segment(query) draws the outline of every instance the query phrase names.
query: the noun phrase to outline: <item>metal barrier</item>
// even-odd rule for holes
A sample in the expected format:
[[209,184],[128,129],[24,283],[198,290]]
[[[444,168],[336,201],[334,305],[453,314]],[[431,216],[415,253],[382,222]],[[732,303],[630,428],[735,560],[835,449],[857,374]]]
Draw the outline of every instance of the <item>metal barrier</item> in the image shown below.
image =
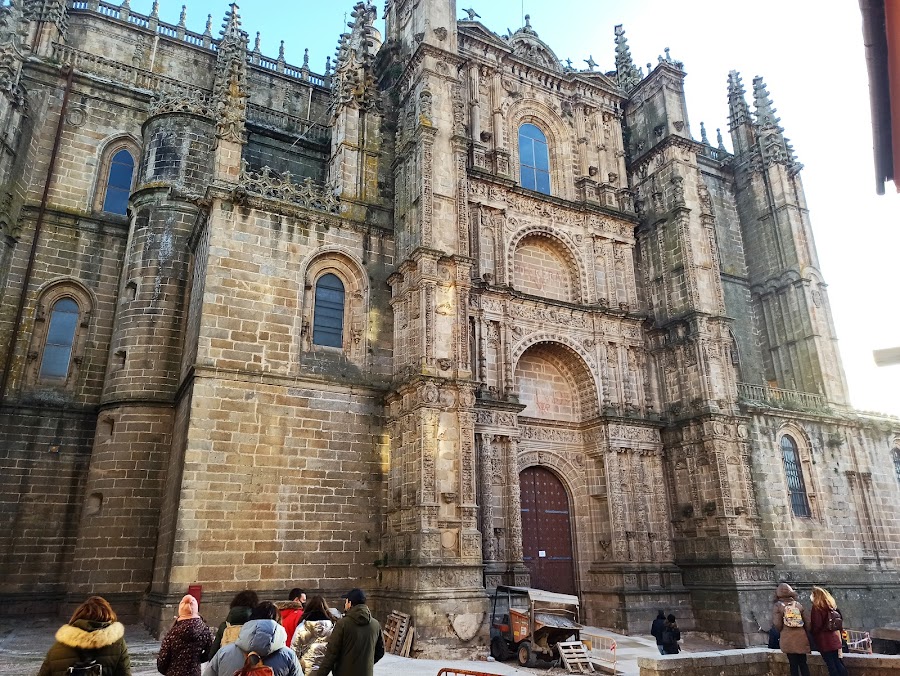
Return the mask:
[[580,632],[580,638],[587,648],[592,662],[601,666],[611,668],[614,674],[616,672],[617,658],[617,647],[614,639],[605,635],[593,633],[582,629]]
[[869,632],[863,631],[845,629],[847,630],[843,630],[844,637],[848,646],[848,652],[857,653],[866,653],[871,654],[873,651],[871,638]]
[[475,671],[453,668],[443,668],[438,672],[437,676],[502,676],[498,674],[487,672]]

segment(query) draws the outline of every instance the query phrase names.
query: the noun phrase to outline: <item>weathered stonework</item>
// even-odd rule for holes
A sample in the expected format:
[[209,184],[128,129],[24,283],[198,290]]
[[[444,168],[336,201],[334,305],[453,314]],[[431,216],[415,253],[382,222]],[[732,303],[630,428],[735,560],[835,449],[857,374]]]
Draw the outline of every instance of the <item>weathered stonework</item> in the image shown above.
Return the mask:
[[[554,478],[567,509],[572,582],[589,623],[642,633],[657,607],[675,609],[683,628],[716,633],[739,644],[750,642],[778,580],[830,586],[856,629],[891,622],[899,593],[900,489],[890,453],[900,446],[900,420],[857,413],[849,407],[824,283],[818,265],[797,163],[761,79],[754,82],[754,113],[735,72],[728,87],[733,154],[691,137],[679,63],[666,57],[647,74],[633,65],[622,27],[615,28],[616,70],[608,74],[563,66],[529,23],[506,38],[456,14],[455,2],[388,1],[384,38],[374,27],[376,7],[358,2],[332,71],[320,76],[252,50],[233,5],[218,39],[107,4],[13,1],[0,8],[0,358],[5,370],[0,402],[0,517],[3,524],[0,597],[9,613],[64,608],[91,592],[109,596],[120,612],[158,629],[189,583],[202,585],[206,617],[218,617],[236,590],[252,587],[274,597],[298,583],[331,596],[355,585],[366,587],[380,616],[395,608],[412,614],[424,650],[470,649],[486,639],[487,594],[498,584],[528,585],[539,564],[525,551],[541,536],[523,520],[523,501],[535,499],[520,479],[538,468]],[[42,372],[54,309],[61,298],[78,305],[67,375],[53,380]],[[519,128],[529,123],[546,137],[549,194],[523,188]],[[126,213],[107,213],[108,177],[122,150],[134,161]],[[323,339],[321,280],[340,286],[336,331]],[[783,444],[793,443],[803,490],[790,492]]]

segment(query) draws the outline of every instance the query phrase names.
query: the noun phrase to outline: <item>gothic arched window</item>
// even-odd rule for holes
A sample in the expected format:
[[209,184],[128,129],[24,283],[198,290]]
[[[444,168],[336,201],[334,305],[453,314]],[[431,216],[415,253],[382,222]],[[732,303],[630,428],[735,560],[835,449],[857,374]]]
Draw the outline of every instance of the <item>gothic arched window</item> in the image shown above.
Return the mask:
[[343,332],[345,301],[345,290],[344,285],[338,276],[331,272],[320,277],[316,283],[313,322],[313,344],[322,346],[343,348]]
[[894,465],[896,478],[900,483],[900,447],[894,447],[892,450],[893,461]]
[[519,150],[520,184],[525,188],[550,195],[549,147],[546,136],[538,127],[530,123],[524,123],[519,128]]
[[123,148],[113,155],[109,165],[102,210],[105,212],[123,215],[127,213],[128,200],[131,192],[135,163],[133,156],[128,150]]
[[798,517],[811,517],[812,514],[804,480],[799,450],[796,441],[790,436],[786,434],[781,437],[780,444],[790,498],[792,513]]
[[68,375],[80,312],[77,304],[72,298],[64,297],[54,303],[50,313],[50,318],[46,341],[44,346],[39,373],[39,380],[55,380],[64,381]]

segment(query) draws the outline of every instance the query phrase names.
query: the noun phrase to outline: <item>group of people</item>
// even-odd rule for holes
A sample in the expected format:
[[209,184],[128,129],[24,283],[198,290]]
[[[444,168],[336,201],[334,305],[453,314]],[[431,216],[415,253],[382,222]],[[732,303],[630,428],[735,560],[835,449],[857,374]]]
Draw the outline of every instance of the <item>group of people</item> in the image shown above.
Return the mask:
[[827,668],[829,676],[848,676],[847,671],[841,660],[843,619],[833,596],[823,588],[814,586],[810,595],[811,611],[807,610],[799,600],[798,593],[788,584],[783,582],[777,587],[772,614],[772,626],[778,633],[779,648],[788,656],[791,676],[809,676],[810,672],[807,663],[807,655],[814,649],[820,653]]
[[[344,595],[344,613],[329,607],[322,595],[308,598],[302,589],[291,589],[288,602],[260,601],[256,592],[248,590],[238,593],[232,601],[226,618],[214,632],[200,615],[197,599],[190,595],[184,596],[179,604],[177,617],[162,641],[157,659],[158,672],[166,676],[246,676],[261,666],[269,668],[274,676],[372,676],[374,665],[385,654],[381,628],[366,605],[366,594],[356,587]],[[39,676],[130,676],[131,668],[123,627],[109,603],[95,595],[79,606],[68,623],[60,628],[40,670]]]
[[[797,592],[788,584],[783,582],[777,588],[773,605],[769,647],[781,649],[788,658],[791,676],[811,676],[806,657],[814,649],[820,653],[827,668],[829,676],[849,676],[841,658],[843,619],[833,596],[823,588],[814,586],[810,595],[811,612],[800,603]],[[651,635],[656,639],[657,647],[661,655],[679,653],[680,631],[673,613],[666,616],[661,609],[651,625]]]

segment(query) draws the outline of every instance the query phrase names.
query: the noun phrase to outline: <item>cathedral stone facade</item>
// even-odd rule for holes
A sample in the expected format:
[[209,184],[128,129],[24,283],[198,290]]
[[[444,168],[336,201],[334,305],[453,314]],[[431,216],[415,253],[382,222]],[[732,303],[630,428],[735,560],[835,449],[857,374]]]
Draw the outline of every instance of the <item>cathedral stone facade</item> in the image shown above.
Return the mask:
[[622,27],[615,27],[615,70],[563,65],[530,24],[502,37],[472,18],[459,20],[454,0],[387,0],[385,36],[373,27],[380,8],[359,2],[324,76],[259,53],[231,5],[221,31],[198,32],[105,0],[5,0],[0,7],[0,486],[0,595],[4,612],[63,611],[89,594],[103,594],[125,616],[161,627],[189,584],[201,585],[205,616],[215,620],[235,592],[249,586],[275,598],[297,583],[332,597],[357,584],[367,589],[380,616],[394,608],[411,613],[422,646],[471,647],[486,637],[487,593],[504,582],[579,594],[587,623],[643,633],[658,607],[675,610],[684,626],[742,644],[753,640],[778,580],[829,586],[854,628],[894,621],[900,594],[900,421],[851,409],[796,159],[761,78],[754,79],[750,99],[737,72],[726,80],[732,153],[689,124],[681,64],[667,55],[644,71],[633,64]]

